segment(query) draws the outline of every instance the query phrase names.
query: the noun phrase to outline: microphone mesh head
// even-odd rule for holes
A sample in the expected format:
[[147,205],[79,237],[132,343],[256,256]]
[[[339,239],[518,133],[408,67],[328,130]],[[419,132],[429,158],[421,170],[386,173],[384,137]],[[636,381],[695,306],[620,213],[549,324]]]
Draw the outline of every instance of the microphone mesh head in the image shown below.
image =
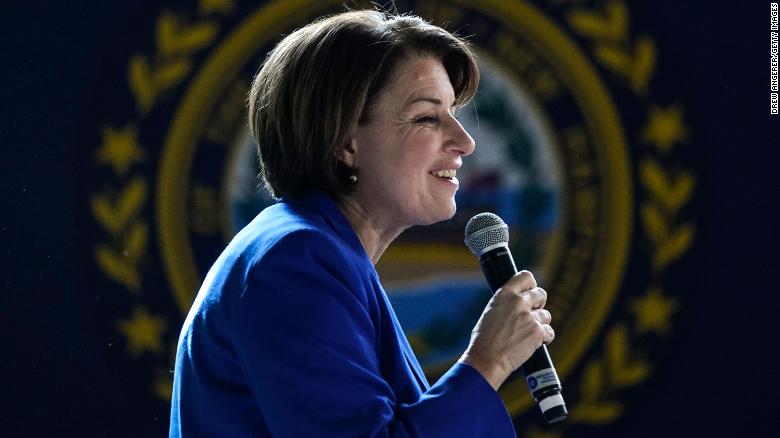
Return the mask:
[[465,242],[467,246],[475,256],[479,257],[484,249],[497,244],[508,244],[509,238],[509,234],[508,227],[500,217],[492,213],[485,212],[473,216],[468,222],[465,228]]

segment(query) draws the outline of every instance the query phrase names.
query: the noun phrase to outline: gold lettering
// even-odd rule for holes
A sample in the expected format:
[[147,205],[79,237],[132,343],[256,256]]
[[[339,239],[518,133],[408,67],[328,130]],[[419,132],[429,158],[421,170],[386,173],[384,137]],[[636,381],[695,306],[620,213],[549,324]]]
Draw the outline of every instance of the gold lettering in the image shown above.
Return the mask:
[[584,127],[581,125],[575,125],[565,129],[563,132],[564,144],[567,150],[567,157],[568,157],[575,161],[581,161],[587,154],[588,139]]
[[496,37],[495,47],[499,58],[503,60],[515,70],[518,75],[530,88],[533,93],[542,101],[546,101],[556,97],[562,93],[562,85],[555,74],[543,60],[534,52],[522,44],[510,33],[503,31],[499,31]]
[[575,232],[582,237],[591,237],[596,234],[597,224],[597,213],[598,201],[597,190],[595,186],[587,186],[576,191],[574,194],[571,207],[572,211],[571,217]]
[[233,86],[228,95],[220,105],[210,122],[206,130],[205,135],[207,140],[220,144],[225,145],[229,144],[238,129],[243,126],[244,106],[244,99],[248,90],[248,84],[244,81],[240,81]]
[[450,24],[456,22],[462,18],[463,13],[463,9],[455,5],[450,4],[446,2],[424,2],[419,9],[420,15],[433,22],[445,27]]
[[220,229],[220,215],[217,191],[213,188],[199,184],[194,185],[190,194],[189,205],[189,221],[190,229],[197,234],[206,235],[217,233]]

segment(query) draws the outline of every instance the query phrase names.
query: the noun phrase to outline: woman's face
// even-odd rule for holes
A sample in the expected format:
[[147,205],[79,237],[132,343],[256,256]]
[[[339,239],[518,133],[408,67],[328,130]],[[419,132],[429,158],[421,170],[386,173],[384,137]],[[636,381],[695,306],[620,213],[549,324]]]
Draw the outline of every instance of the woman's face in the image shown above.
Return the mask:
[[437,58],[413,56],[400,61],[395,74],[379,93],[368,113],[368,120],[359,126],[351,144],[352,156],[346,160],[348,165],[359,167],[359,179],[353,196],[370,216],[402,228],[414,225],[430,224],[452,217],[456,210],[454,197],[459,184],[455,175],[462,162],[461,157],[473,153],[475,146],[474,141],[453,115],[454,93],[446,71]]

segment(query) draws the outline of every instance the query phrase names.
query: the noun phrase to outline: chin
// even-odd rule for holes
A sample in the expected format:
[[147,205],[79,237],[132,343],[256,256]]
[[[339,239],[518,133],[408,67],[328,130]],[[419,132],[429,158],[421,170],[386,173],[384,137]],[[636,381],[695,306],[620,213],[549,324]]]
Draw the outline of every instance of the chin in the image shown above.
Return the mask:
[[421,221],[419,221],[417,225],[429,225],[450,219],[455,215],[456,211],[456,204],[453,198],[447,206],[443,206],[437,209],[434,213],[427,216]]

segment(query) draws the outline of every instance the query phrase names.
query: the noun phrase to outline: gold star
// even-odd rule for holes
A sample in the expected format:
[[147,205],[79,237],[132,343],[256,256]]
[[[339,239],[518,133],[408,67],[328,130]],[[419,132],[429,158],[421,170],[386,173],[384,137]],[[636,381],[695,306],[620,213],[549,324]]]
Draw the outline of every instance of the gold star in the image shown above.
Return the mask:
[[674,144],[686,140],[688,136],[688,130],[683,121],[683,110],[678,103],[666,108],[654,107],[650,109],[647,123],[641,133],[642,139],[646,142],[653,144],[664,153],[668,152]]
[[670,327],[670,320],[672,315],[679,307],[676,299],[668,297],[665,297],[659,287],[651,287],[645,296],[632,300],[630,307],[631,312],[635,315],[637,327],[640,333],[644,333],[653,331],[660,335],[666,334]]
[[137,133],[135,127],[129,125],[123,129],[117,130],[110,127],[103,128],[103,143],[97,153],[96,158],[99,163],[107,164],[111,166],[118,175],[125,176],[131,165],[144,159],[144,152],[137,142]]
[[150,351],[154,353],[162,353],[163,349],[163,342],[161,334],[165,330],[166,324],[163,318],[151,315],[145,308],[139,306],[134,309],[133,316],[129,319],[122,320],[118,324],[119,331],[123,333],[127,339],[127,347],[131,354],[138,356],[146,351]]

